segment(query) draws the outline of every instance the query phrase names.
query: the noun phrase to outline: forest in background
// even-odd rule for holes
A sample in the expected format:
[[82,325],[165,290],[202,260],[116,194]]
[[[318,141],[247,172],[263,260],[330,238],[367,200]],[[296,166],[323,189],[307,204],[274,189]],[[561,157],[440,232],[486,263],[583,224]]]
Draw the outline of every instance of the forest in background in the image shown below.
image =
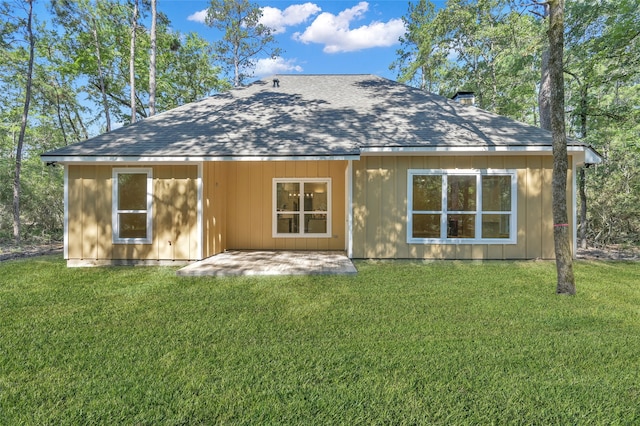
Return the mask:
[[[44,165],[38,157],[42,152],[83,140],[109,129],[116,123],[126,124],[150,116],[150,97],[158,113],[230,88],[235,79],[224,71],[229,62],[210,42],[193,33],[181,34],[172,30],[169,20],[159,9],[156,22],[155,96],[150,93],[151,29],[144,26],[142,17],[150,16],[153,1],[53,0],[46,2],[52,22],[39,21],[37,15],[29,14],[32,3],[27,0],[1,0],[0,13],[0,242],[13,241],[13,191],[17,159],[21,165],[20,217],[23,243],[62,239],[63,206],[62,168]],[[565,80],[567,132],[570,138],[590,143],[604,158],[604,164],[580,170],[582,189],[579,216],[586,211],[581,229],[589,246],[640,244],[640,10],[640,0],[567,0],[565,12]],[[547,37],[544,10],[532,0],[448,0],[444,8],[438,9],[428,0],[410,2],[404,18],[407,30],[392,66],[400,81],[450,98],[457,90],[474,91],[478,107],[537,126],[540,125],[539,106],[541,73]],[[22,127],[25,99],[30,99],[28,119]],[[25,144],[17,155],[20,140]]]
[[[604,164],[579,170],[579,242],[582,246],[639,245],[640,238],[640,0],[567,0],[565,7],[565,35],[564,58],[566,121],[568,138],[591,144],[602,156]],[[430,0],[411,2],[404,18],[406,29],[396,60],[391,66],[397,73],[399,81],[448,97],[460,90],[473,91],[480,108],[540,127],[540,103],[549,100],[541,90],[541,77],[548,41],[544,2],[529,0],[447,0],[445,8],[437,9]]]
[[[227,89],[231,86],[222,75],[221,62],[215,54],[212,44],[195,33],[182,34],[171,29],[171,22],[161,11],[157,11],[154,28],[155,36],[141,22],[148,22],[155,0],[118,1],[114,0],[59,0],[39,1],[40,6],[45,5],[51,22],[40,21],[33,11],[34,0],[1,0],[0,8],[0,241],[15,241],[15,171],[19,167],[20,191],[19,197],[20,239],[23,243],[43,241],[61,240],[63,231],[63,169],[42,164],[39,155],[48,150],[68,145],[147,117],[155,111],[162,112]],[[25,110],[25,99],[30,101],[25,129],[21,128]],[[150,104],[153,80],[153,109]],[[155,48],[151,49],[152,37]],[[155,57],[151,66],[153,50]]]

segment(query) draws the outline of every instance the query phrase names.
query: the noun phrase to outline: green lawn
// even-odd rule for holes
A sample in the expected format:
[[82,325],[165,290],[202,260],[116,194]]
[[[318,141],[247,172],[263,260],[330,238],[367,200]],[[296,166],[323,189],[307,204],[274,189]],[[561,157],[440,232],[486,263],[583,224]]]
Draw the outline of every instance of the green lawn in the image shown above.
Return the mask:
[[277,277],[208,279],[175,277],[175,268],[109,268],[67,269],[59,256],[0,263],[0,424],[9,424],[397,424],[640,424],[640,263],[577,262],[577,297],[555,296],[555,265],[551,262],[357,262],[358,276]]

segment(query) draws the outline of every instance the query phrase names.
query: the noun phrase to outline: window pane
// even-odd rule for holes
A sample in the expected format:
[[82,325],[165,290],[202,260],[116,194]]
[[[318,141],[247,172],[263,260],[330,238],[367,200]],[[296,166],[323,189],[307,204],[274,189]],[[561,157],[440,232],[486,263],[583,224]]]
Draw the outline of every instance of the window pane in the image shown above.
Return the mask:
[[440,227],[441,214],[413,214],[412,237],[415,238],[441,238]]
[[300,183],[277,183],[277,211],[300,211],[299,201],[300,199]]
[[511,211],[511,176],[482,176],[482,211]]
[[147,238],[147,213],[119,213],[118,215],[119,223],[118,221],[119,231],[119,238]]
[[510,235],[510,214],[486,214],[482,216],[482,238],[501,238],[508,239]]
[[305,214],[305,233],[316,234],[325,234],[327,231],[327,215],[323,214]]
[[304,184],[304,211],[327,211],[327,202],[328,184],[325,182],[308,182]]
[[447,192],[447,207],[448,211],[476,211],[476,176],[448,176],[447,183],[448,183]]
[[147,174],[130,174],[120,173],[118,176],[118,210],[147,210]]
[[412,210],[417,211],[442,211],[442,177],[438,175],[424,175],[422,176],[413,176],[413,203]]
[[475,219],[476,215],[472,214],[454,214],[452,215],[448,215],[447,220],[447,237],[458,238],[475,238]]
[[277,214],[277,233],[283,234],[290,233],[299,233],[299,214]]

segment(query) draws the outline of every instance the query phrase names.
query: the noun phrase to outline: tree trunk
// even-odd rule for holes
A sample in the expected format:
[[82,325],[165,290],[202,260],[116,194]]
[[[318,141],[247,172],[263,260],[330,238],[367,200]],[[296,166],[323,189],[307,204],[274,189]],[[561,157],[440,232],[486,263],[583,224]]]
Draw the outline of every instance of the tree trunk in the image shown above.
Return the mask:
[[89,134],[87,129],[82,120],[82,118],[79,113],[77,107],[74,109],[74,113],[76,120],[78,123],[82,132],[81,134],[82,138],[79,140],[85,140],[89,138]]
[[[71,128],[73,132],[74,137],[74,141],[78,141],[88,139],[87,131],[81,119],[77,110],[71,111],[66,103],[63,103],[64,110],[65,114],[65,118]],[[77,126],[74,120],[74,116],[78,123]],[[72,111],[75,114],[72,117]]]
[[131,115],[131,123],[135,123],[136,119],[136,106],[135,83],[135,59],[136,37],[138,13],[138,0],[134,0],[133,9],[131,28],[130,51],[130,59],[129,63],[130,71],[130,93]]
[[568,161],[564,109],[564,86],[563,63],[564,31],[564,0],[549,0],[549,75],[551,91],[551,126],[553,145],[552,209],[553,213],[554,240],[556,261],[557,277],[556,293],[571,295],[576,294],[575,281],[573,270],[573,258],[571,249],[566,196]]
[[[580,247],[584,249],[588,248],[587,235],[588,230],[587,207],[586,184],[586,166],[583,165],[579,170],[578,180],[579,186],[580,214],[579,221],[580,221],[579,232]],[[580,112],[581,138],[586,141],[587,133],[587,125],[588,87],[586,84],[581,87],[581,107]]]
[[236,48],[236,54],[233,60],[234,64],[234,87],[240,87],[240,68],[237,50]]
[[541,61],[541,81],[538,96],[539,113],[540,127],[547,130],[551,130],[551,111],[550,98],[551,88],[549,76],[549,50],[547,49],[543,51]]
[[56,101],[55,105],[59,128],[60,128],[65,146],[69,145],[68,144],[68,140],[64,124],[62,113],[61,101],[59,91],[60,86],[58,82],[57,78],[54,77],[53,85],[55,94]]
[[156,34],[157,12],[157,0],[151,0],[151,9],[152,13],[150,35],[150,45],[151,49],[150,54],[149,87],[149,117],[154,116],[156,112],[155,97],[156,99],[156,49],[157,51],[156,42]]
[[98,69],[98,74],[100,89],[101,90],[103,106],[105,114],[106,124],[106,131],[109,132],[111,131],[111,122],[109,108],[106,91],[103,72],[102,67],[100,44],[98,36],[97,25],[95,18],[92,18],[92,31],[94,39]]
[[584,249],[588,248],[587,234],[588,230],[587,207],[586,184],[586,166],[580,166],[578,178],[579,186],[580,210],[580,222],[579,233],[580,247]]
[[25,0],[29,4],[26,30],[29,43],[29,54],[25,92],[25,100],[21,119],[21,123],[16,152],[13,186],[13,236],[16,244],[20,244],[21,240],[20,203],[21,193],[21,175],[22,157],[31,98],[33,69],[35,52],[35,39],[32,26],[33,16],[33,0]]
[[[540,128],[551,131],[551,85],[549,71],[549,46],[542,52],[541,63],[541,79],[538,94],[538,103],[540,124]],[[542,6],[544,9],[543,15],[545,20],[549,19],[549,3],[543,3]]]

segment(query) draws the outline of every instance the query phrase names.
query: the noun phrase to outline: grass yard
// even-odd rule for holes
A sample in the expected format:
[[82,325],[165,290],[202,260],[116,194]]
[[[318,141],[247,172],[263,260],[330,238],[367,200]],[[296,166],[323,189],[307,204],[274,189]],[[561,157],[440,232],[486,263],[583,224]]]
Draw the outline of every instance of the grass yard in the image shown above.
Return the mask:
[[358,276],[274,277],[209,279],[175,277],[175,268],[117,268],[67,269],[59,255],[0,263],[0,424],[402,424],[640,424],[640,262],[577,262],[577,297],[555,296],[555,264],[551,262],[357,262]]

